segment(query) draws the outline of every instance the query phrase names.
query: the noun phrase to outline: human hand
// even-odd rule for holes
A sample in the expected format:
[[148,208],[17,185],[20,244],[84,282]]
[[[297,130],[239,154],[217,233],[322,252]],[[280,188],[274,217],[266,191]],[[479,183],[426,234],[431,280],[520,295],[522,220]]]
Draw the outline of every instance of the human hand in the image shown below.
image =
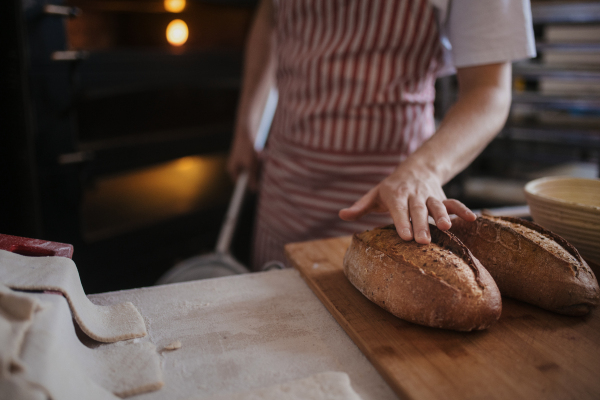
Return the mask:
[[247,131],[240,128],[239,127],[235,134],[234,139],[227,162],[227,170],[233,181],[236,181],[240,173],[245,170],[249,172],[248,188],[253,191],[257,191],[258,169],[259,162],[257,153]]
[[454,214],[467,221],[474,221],[477,216],[458,200],[447,199],[443,191],[441,181],[437,176],[426,169],[413,166],[401,165],[389,176],[368,192],[360,199],[350,207],[340,210],[339,215],[341,219],[350,221],[355,220],[371,212],[389,212],[399,235],[404,240],[409,241],[413,239],[418,243],[427,244],[431,241],[428,218],[429,214],[433,218],[438,228],[447,231],[452,225],[448,214]]

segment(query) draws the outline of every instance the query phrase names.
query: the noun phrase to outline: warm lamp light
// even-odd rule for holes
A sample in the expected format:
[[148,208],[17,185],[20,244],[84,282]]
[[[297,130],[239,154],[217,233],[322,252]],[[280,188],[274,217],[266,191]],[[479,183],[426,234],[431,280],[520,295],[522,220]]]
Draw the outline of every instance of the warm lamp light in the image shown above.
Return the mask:
[[188,28],[185,22],[179,19],[171,21],[167,27],[166,34],[167,39],[170,44],[176,46],[181,46],[187,41],[188,37]]
[[164,0],[164,7],[166,11],[173,13],[179,13],[183,11],[185,9],[186,5],[186,0]]

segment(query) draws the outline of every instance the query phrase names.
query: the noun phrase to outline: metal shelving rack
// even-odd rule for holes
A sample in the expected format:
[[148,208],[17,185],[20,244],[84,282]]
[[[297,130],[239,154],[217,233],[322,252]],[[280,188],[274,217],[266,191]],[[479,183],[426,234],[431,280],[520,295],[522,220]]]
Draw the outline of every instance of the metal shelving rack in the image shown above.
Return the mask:
[[[547,42],[538,37],[536,44],[538,55],[536,59],[513,64],[513,77],[533,89],[513,92],[513,109],[524,106],[529,108],[533,113],[560,112],[568,114],[573,122],[557,123],[546,123],[529,120],[519,121],[512,115],[499,138],[517,141],[526,141],[536,143],[552,143],[582,149],[588,159],[598,161],[600,146],[600,93],[545,93],[539,90],[539,81],[549,78],[560,82],[586,84],[584,83],[600,84],[600,63],[583,65],[572,63],[560,64],[556,63],[548,64],[544,62],[544,54],[549,51],[556,51],[566,54],[576,54],[580,52],[596,52],[600,55],[600,42]],[[549,25],[570,26],[586,26],[600,24],[600,2],[567,2],[539,1],[532,3],[533,22],[536,32],[540,36]],[[587,123],[581,123],[582,117],[586,117]]]
[[[522,185],[529,180],[546,173],[580,173],[591,174],[592,166],[597,165],[596,176],[600,170],[600,40],[569,41],[545,40],[547,29],[557,27],[571,29],[587,28],[600,29],[600,1],[532,1],[532,13],[538,56],[534,59],[513,63],[514,90],[510,116],[503,130],[466,171],[455,180],[451,194],[476,207],[498,206],[504,203],[524,203],[524,198],[520,194]],[[499,191],[493,190],[494,184],[498,187],[505,185],[514,187],[514,202],[509,197],[494,197]],[[570,58],[582,53],[592,54],[597,63],[579,64],[570,62]],[[583,90],[545,90],[548,80],[559,83],[561,87],[574,84],[581,86]],[[558,61],[547,62],[546,55],[549,51],[559,55],[568,62],[562,63]],[[585,171],[565,168],[560,167],[574,164],[585,165]],[[474,187],[473,182],[477,182],[479,193],[474,194],[468,187]],[[598,88],[589,91],[586,86]],[[452,87],[446,82],[445,87]]]

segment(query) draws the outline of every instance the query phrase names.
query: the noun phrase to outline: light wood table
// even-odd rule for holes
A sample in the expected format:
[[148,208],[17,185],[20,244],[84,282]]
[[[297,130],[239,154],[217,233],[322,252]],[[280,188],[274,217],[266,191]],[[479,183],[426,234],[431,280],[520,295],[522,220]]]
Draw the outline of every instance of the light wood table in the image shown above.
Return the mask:
[[326,371],[338,371],[348,373],[353,389],[365,400],[390,400],[398,398],[370,363],[306,285],[296,269],[280,270],[100,294],[88,296],[94,303],[104,305],[130,301],[137,307],[145,320],[149,335],[139,340],[153,342],[159,350],[176,340],[181,340],[182,348],[161,354],[165,385],[161,390],[133,397],[140,400],[159,400],[199,399],[213,395],[231,393],[269,386],[300,379]]
[[350,237],[291,244],[286,246],[287,254],[313,291],[399,396],[409,399],[600,399],[600,310],[596,309],[586,317],[566,317],[539,308],[504,298],[501,319],[488,330],[468,333],[463,333],[424,327],[402,321],[372,303],[350,284],[343,274],[342,262]]

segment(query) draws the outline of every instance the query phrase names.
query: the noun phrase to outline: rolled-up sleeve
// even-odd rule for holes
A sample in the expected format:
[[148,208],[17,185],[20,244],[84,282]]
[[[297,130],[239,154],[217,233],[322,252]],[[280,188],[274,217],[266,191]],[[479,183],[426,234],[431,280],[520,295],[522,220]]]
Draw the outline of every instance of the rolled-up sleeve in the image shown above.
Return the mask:
[[444,25],[446,35],[450,44],[449,49],[451,61],[454,67],[463,67],[496,63],[530,58],[536,55],[530,4],[529,0],[450,0]]

